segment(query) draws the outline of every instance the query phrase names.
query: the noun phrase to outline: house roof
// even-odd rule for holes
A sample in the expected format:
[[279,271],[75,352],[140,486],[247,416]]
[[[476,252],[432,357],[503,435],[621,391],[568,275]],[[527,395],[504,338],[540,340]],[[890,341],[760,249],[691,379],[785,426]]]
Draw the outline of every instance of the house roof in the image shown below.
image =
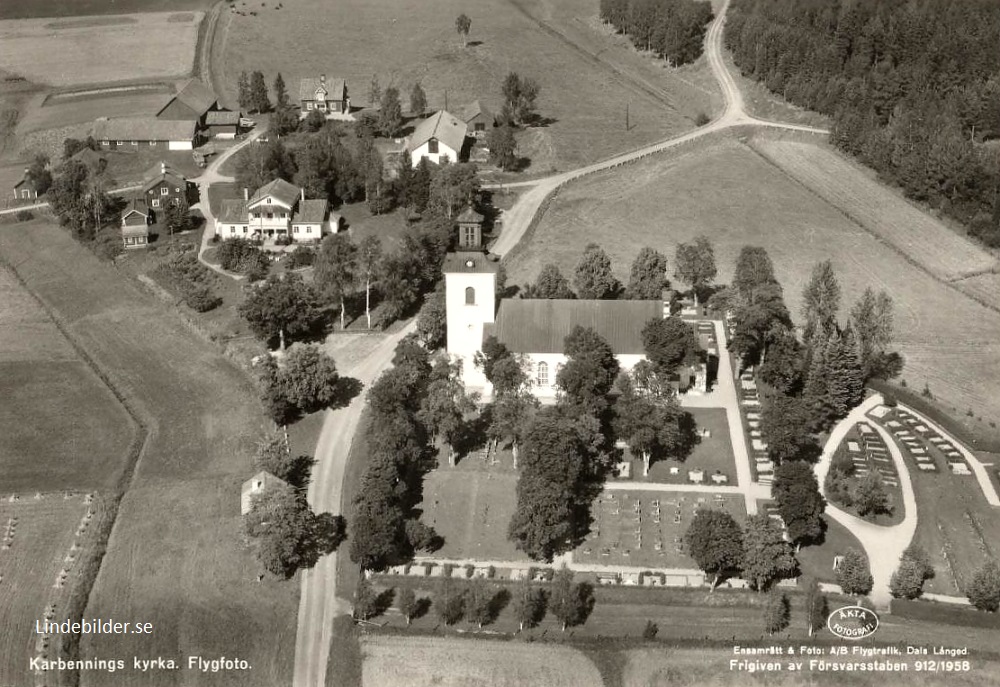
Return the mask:
[[465,223],[476,223],[480,224],[484,221],[484,216],[474,210],[470,204],[461,214],[456,217],[456,222],[460,224]]
[[147,141],[190,141],[194,139],[197,125],[196,121],[178,120],[161,120],[154,117],[126,117],[112,119],[100,118],[95,121],[92,135],[96,140]]
[[102,160],[106,160],[107,157],[89,147],[84,147],[73,155],[70,159],[79,161],[88,166],[94,168],[98,167]]
[[122,236],[127,237],[147,236],[151,233],[149,227],[143,219],[141,223],[133,224],[128,224],[122,227]]
[[241,117],[241,113],[237,111],[223,110],[210,111],[206,115],[206,124],[210,126],[231,125],[238,125],[239,121]]
[[168,184],[177,187],[184,188],[186,184],[186,179],[178,172],[165,162],[160,162],[155,165],[146,171],[143,177],[144,179],[143,191],[147,191],[152,187],[159,184],[161,181],[166,180]]
[[446,111],[441,110],[418,124],[410,138],[408,149],[415,150],[428,141],[434,138],[458,153],[462,150],[467,133],[467,126],[464,121]]
[[490,260],[486,254],[482,252],[468,251],[449,253],[445,257],[442,268],[442,273],[496,273],[499,269],[499,262]]
[[259,481],[263,482],[263,488],[266,489],[273,485],[287,485],[287,482],[267,471],[262,470],[254,475],[243,483],[241,491],[244,494],[248,494],[253,490],[253,486],[255,482]]
[[217,96],[198,79],[192,78],[182,84],[177,92],[157,113],[158,115],[176,101],[191,109],[199,117],[207,112],[217,101]]
[[270,196],[282,203],[290,207],[294,206],[301,193],[301,188],[293,184],[282,179],[278,178],[264,185],[257,190],[250,199],[248,205],[252,205],[266,197]]
[[460,119],[467,123],[481,114],[487,121],[493,121],[493,114],[477,99],[462,108],[457,114]]
[[292,216],[292,223],[321,223],[326,217],[328,203],[326,199],[309,199],[300,201],[296,210]]
[[300,80],[300,100],[314,100],[317,89],[322,85],[327,91],[327,100],[345,100],[346,80],[342,78],[325,79],[325,83],[321,77],[307,77]]
[[553,299],[502,299],[492,333],[512,351],[518,353],[563,353],[565,347],[564,340],[577,325],[592,328],[609,344],[615,354],[645,354],[641,331],[650,320],[663,318],[663,302],[659,300],[575,300]]
[[14,185],[14,189],[17,189],[23,186],[27,186],[34,189],[34,185],[26,176],[22,176],[20,180]]
[[246,202],[241,199],[224,199],[222,203],[217,219],[220,223],[248,223],[248,212]]

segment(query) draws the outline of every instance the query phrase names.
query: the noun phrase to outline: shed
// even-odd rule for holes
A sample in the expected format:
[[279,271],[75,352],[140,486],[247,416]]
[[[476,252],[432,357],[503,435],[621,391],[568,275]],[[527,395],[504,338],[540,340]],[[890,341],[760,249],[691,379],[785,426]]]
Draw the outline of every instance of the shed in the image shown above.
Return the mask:
[[251,512],[253,497],[262,493],[267,490],[281,486],[288,486],[285,481],[266,471],[260,471],[249,479],[243,483],[241,493],[241,514],[245,515]]

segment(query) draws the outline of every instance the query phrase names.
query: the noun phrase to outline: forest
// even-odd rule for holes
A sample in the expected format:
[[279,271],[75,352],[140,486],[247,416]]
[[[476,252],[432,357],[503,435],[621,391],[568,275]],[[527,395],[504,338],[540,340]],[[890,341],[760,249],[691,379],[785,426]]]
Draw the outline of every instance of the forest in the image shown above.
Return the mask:
[[709,1],[683,0],[600,0],[600,16],[602,20],[611,24],[617,32],[626,34],[638,49],[653,52],[675,67],[693,62],[702,55],[705,31],[714,16]]
[[793,103],[832,116],[832,143],[876,170],[883,179],[901,187],[909,198],[923,202],[966,225],[970,234],[992,247],[1000,246],[1000,36],[1000,3],[990,0],[733,0],[723,38],[741,72]]

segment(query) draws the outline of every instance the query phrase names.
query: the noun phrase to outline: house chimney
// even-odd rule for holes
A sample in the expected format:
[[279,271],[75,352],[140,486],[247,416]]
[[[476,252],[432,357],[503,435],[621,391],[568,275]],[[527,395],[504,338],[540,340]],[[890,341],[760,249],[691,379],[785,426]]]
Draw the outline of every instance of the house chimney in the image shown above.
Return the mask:
[[247,202],[249,201],[248,189],[245,187],[243,190],[244,201]]
[[161,173],[165,175],[167,171],[167,167],[165,161],[161,161]]
[[325,74],[321,74],[320,77],[320,79],[321,85],[325,85]]
[[300,197],[302,201],[305,201],[305,190],[303,186],[301,189],[300,187]]

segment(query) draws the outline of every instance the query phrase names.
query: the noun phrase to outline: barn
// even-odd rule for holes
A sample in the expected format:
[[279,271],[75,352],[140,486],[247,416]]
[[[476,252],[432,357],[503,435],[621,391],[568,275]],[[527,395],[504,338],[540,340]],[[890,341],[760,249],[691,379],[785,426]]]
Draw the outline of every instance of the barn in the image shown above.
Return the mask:
[[100,118],[94,122],[92,136],[100,145],[102,149],[122,152],[135,151],[146,148],[162,148],[168,150],[192,150],[199,141],[197,122],[188,120],[163,120],[152,117],[127,117],[125,118]]

